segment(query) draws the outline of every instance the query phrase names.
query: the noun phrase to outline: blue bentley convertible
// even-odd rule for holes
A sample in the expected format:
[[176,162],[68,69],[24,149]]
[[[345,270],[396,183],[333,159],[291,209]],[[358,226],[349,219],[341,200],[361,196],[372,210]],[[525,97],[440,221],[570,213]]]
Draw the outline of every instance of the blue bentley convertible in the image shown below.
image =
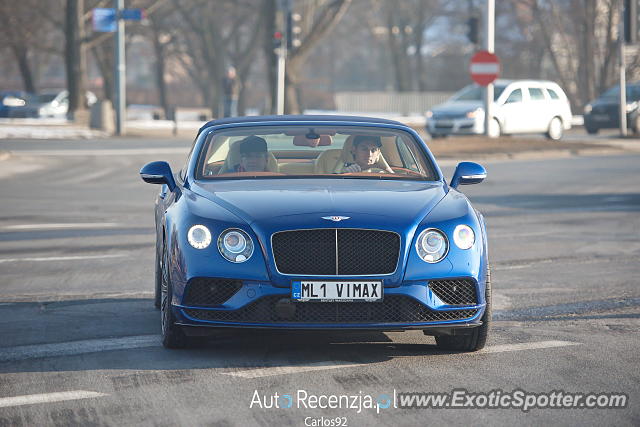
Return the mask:
[[163,344],[168,348],[184,347],[192,336],[200,336],[214,328],[355,329],[390,331],[417,329],[434,336],[440,348],[472,352],[485,346],[491,317],[491,295],[487,254],[487,240],[483,217],[457,189],[459,185],[479,183],[487,176],[483,166],[468,162],[460,163],[448,184],[426,145],[414,130],[396,121],[358,117],[326,116],[272,116],[236,118],[212,121],[201,127],[184,167],[175,174],[165,161],[147,163],[140,171],[143,181],[162,185],[155,207],[156,236],[156,305],[161,311]]

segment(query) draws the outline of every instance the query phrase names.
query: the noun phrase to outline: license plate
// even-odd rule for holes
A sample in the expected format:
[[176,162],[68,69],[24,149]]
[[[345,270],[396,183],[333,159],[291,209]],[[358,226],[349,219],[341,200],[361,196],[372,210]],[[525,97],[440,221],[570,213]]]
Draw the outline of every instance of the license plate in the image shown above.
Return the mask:
[[452,127],[453,125],[453,121],[449,120],[439,120],[435,122],[435,126],[438,127]]
[[594,120],[599,121],[607,121],[609,120],[609,116],[605,114],[598,114],[594,115]]
[[324,302],[352,302],[359,301],[370,302],[381,301],[383,289],[382,281],[294,281],[292,284],[292,300],[299,302],[315,301]]

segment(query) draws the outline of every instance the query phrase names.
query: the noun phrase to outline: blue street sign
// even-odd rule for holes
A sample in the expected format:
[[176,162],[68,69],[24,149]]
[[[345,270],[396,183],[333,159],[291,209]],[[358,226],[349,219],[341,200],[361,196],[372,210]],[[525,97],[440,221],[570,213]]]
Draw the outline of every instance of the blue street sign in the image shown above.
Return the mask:
[[94,8],[92,16],[93,30],[97,32],[115,32],[117,29],[116,17],[116,13],[115,9],[111,8]]
[[145,18],[143,9],[123,9],[121,12],[121,18],[125,20],[141,21]]

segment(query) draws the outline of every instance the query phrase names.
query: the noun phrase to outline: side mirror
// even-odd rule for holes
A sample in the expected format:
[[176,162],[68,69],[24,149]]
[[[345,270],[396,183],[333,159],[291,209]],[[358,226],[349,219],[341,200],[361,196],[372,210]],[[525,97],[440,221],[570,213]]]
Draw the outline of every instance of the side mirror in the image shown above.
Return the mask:
[[461,185],[466,185],[480,183],[487,177],[487,173],[484,167],[479,164],[472,162],[463,162],[459,163],[451,180],[450,185],[454,189]]
[[147,164],[141,168],[140,173],[142,180],[148,183],[157,184],[167,184],[169,191],[173,191],[175,189],[176,185],[174,177],[170,167],[168,163],[164,161],[156,161]]

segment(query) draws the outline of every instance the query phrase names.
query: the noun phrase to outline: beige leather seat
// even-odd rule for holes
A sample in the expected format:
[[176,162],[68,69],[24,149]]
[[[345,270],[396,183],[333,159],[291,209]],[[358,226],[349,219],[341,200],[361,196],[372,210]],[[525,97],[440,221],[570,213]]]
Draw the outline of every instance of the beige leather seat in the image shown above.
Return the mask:
[[[223,166],[219,172],[220,174],[234,172],[234,167],[240,163],[240,144],[243,140],[239,140],[234,142],[230,146],[229,151]],[[279,171],[277,159],[275,157],[272,152],[267,152],[267,171],[270,172],[278,173]]]
[[[334,149],[323,152],[316,160],[315,173],[324,174],[340,173],[345,163],[353,163],[354,161],[352,150],[355,135],[351,135],[346,139],[342,149]],[[381,152],[378,162],[373,167],[373,169],[380,169],[387,172],[390,168]]]
[[310,175],[314,174],[314,163],[310,162],[287,162],[285,163],[280,163],[278,166],[279,172],[292,175]]

